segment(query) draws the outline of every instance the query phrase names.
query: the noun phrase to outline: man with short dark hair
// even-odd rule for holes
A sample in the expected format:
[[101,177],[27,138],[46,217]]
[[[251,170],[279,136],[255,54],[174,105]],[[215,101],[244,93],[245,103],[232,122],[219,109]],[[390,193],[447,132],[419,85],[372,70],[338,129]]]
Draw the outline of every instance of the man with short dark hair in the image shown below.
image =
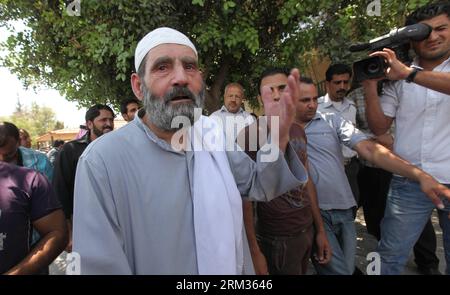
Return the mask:
[[[48,255],[52,258],[58,241],[48,241],[48,230],[55,229],[46,222],[34,222],[41,217],[60,207],[58,202],[52,201],[53,193],[47,191],[48,183],[52,176],[52,167],[45,155],[33,150],[19,146],[19,130],[14,124],[7,122],[1,122],[0,128],[0,243],[4,249],[8,245],[8,251],[4,254],[0,248],[0,273],[8,270],[12,273],[22,274],[39,273],[48,273],[47,268],[50,263]],[[37,254],[33,251],[34,258],[29,256],[19,264],[29,251],[30,246],[37,247],[42,253]],[[25,170],[16,169],[3,163],[26,167],[42,173],[42,175]],[[53,226],[58,227],[58,213],[49,219],[54,222]],[[65,238],[65,232],[55,235],[56,239]],[[5,240],[9,235],[11,243],[6,244]],[[31,175],[30,178],[16,178],[25,175]],[[37,231],[31,231],[30,222]],[[20,218],[20,216],[32,218],[28,220]],[[40,191],[41,187],[46,187],[45,191]],[[42,247],[50,247],[43,251]],[[14,243],[20,241],[20,245]]]
[[52,165],[45,154],[39,152],[20,145],[20,130],[13,124],[9,122],[0,122],[0,134],[4,139],[5,141],[0,149],[0,161],[2,161],[33,169],[40,172],[46,176],[51,183],[53,176],[53,169]]
[[[360,195],[358,205],[363,207],[364,213],[364,219],[368,233],[373,235],[379,241],[381,238],[381,222],[385,213],[386,202],[392,177],[392,173],[379,168],[367,161],[360,159],[360,169],[358,175],[358,184]],[[439,259],[436,254],[437,243],[435,231],[430,217],[413,249],[414,255],[414,260],[420,273],[425,274],[440,274],[438,269],[439,263]],[[362,86],[352,91],[347,97],[350,100],[354,101],[357,109],[356,127],[373,140],[383,145],[392,150],[394,139],[392,135],[396,126],[391,126],[386,134],[375,136],[370,130],[366,116],[364,92],[364,88]]]
[[[383,93],[379,98],[377,91],[377,80],[367,80],[363,82],[366,102],[366,113],[370,128],[375,135],[385,134],[395,119],[394,152],[433,176],[442,184],[450,188],[450,115],[450,1],[429,4],[419,8],[406,18],[406,25],[421,23],[429,25],[432,30],[427,39],[420,41],[412,41],[411,45],[416,54],[416,58],[410,66],[399,61],[394,51],[386,48],[371,55],[384,58],[389,65],[385,76],[391,81],[384,84]],[[381,226],[381,240],[378,248],[381,258],[381,274],[400,274],[403,270],[410,252],[428,221],[435,207],[421,192],[419,183],[394,175],[391,183],[384,216]],[[447,215],[450,209],[450,204],[446,203],[445,207],[437,208],[443,235],[446,263],[446,273],[450,275],[450,221]],[[431,274],[440,272],[435,269],[426,271]]]
[[140,106],[140,102],[135,98],[127,98],[121,102],[120,107],[121,114],[125,121],[129,122],[133,120],[137,111],[139,110]]
[[[254,267],[256,274],[287,275],[303,275],[307,272],[310,256],[321,264],[326,264],[330,261],[332,252],[320,213],[315,188],[310,177],[306,185],[296,188],[280,196],[269,202],[254,202],[244,201],[244,221]],[[261,91],[264,87],[270,87],[273,101],[279,101],[286,85],[290,69],[282,68],[268,68],[261,75],[259,86]],[[290,129],[290,141],[303,165],[308,169],[307,140],[305,131],[295,120]],[[248,134],[250,128],[245,128],[246,144],[250,140]],[[254,160],[257,152],[249,152],[247,145],[245,149]],[[295,101],[297,107],[300,101]],[[304,81],[303,76],[299,81]],[[256,219],[253,211],[256,211]]]
[[[26,147],[22,145],[24,141],[26,143],[29,138],[28,132],[23,132],[25,129],[19,129],[13,124],[9,122],[2,122],[0,125],[0,135],[3,139],[3,143],[0,143],[0,161],[6,162],[38,171],[47,177],[48,181],[52,182],[53,174],[53,167],[50,161],[44,154],[32,149]],[[31,241],[32,245],[39,241],[40,237],[37,231],[33,230]],[[41,274],[48,274],[48,269],[42,269]]]
[[73,202],[75,175],[78,159],[90,143],[99,137],[113,130],[114,128],[114,112],[108,105],[96,104],[87,110],[85,117],[86,125],[88,132],[82,137],[64,144],[59,153],[55,161],[53,187],[57,196],[61,202],[68,223],[69,231],[69,243],[67,249],[69,252],[71,249],[71,222],[73,211]]
[[115,115],[113,111],[109,106],[100,104],[96,104],[87,110],[85,116],[86,126],[88,130],[90,141],[92,141],[106,133],[112,131],[114,128],[114,121]]
[[[350,67],[344,64],[339,64],[330,65],[326,72],[326,88],[327,92],[325,96],[320,97],[318,100],[319,105],[318,110],[323,113],[329,112],[338,114],[355,125],[356,109],[354,102],[345,98],[350,88],[350,82],[352,75],[352,71]],[[345,152],[343,157],[346,157]]]
[[[66,225],[61,207],[46,177],[36,171],[0,161],[0,274],[23,275],[39,274],[50,265],[53,260],[62,252],[67,241]],[[32,228],[36,229],[41,237],[38,243],[32,247],[30,236]],[[5,137],[0,136],[0,148],[5,141]]]

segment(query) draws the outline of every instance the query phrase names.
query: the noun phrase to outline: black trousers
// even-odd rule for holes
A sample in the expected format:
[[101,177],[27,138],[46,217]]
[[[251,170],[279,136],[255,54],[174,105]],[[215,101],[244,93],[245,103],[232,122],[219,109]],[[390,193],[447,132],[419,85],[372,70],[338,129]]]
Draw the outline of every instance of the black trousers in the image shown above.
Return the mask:
[[[381,221],[384,215],[387,197],[392,176],[391,173],[379,168],[374,168],[361,165],[358,175],[359,199],[358,205],[362,205],[364,212],[364,216],[368,233],[374,236],[379,240],[381,236],[380,227]],[[438,268],[439,260],[436,254],[436,237],[434,229],[430,219],[427,223],[420,237],[414,247],[415,262],[419,267],[430,268]]]
[[360,195],[357,177],[358,177],[359,172],[361,164],[360,163],[357,157],[356,156],[352,158],[351,158],[350,162],[348,162],[345,166],[345,172],[352,191],[353,195],[358,206],[359,208],[360,198],[359,194]]

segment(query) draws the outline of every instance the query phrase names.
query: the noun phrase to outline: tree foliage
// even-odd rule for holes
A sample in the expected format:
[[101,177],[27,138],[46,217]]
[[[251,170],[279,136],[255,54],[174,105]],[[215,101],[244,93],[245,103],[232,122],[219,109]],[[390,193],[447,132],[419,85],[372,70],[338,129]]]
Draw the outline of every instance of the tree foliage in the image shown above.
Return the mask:
[[67,15],[66,7],[72,1],[28,1],[2,0],[0,8],[0,19],[3,23],[13,20],[22,20],[29,29],[15,34],[8,38],[6,46],[10,53],[3,63],[23,81],[26,86],[40,83],[57,89],[69,100],[78,102],[83,106],[89,106],[96,102],[117,104],[120,100],[132,95],[129,82],[129,76],[132,70],[134,49],[139,38],[155,26],[170,23],[169,13],[173,10],[170,4],[163,0],[107,1],[86,0],[81,2],[81,13],[80,17]]
[[37,103],[33,102],[30,107],[24,106],[18,101],[15,112],[11,116],[7,117],[0,117],[0,121],[6,121],[10,122],[14,124],[19,128],[23,128],[29,132],[32,139],[33,144],[37,143],[36,142],[36,138],[50,131],[56,130],[64,128],[64,124],[61,122],[56,120],[56,116],[52,109],[48,107],[44,106],[39,106]]
[[213,110],[218,108],[224,84],[233,81],[240,81],[247,91],[247,96],[254,102],[258,89],[257,80],[262,70],[269,65],[289,65],[304,68],[308,57],[306,53],[312,50],[335,61],[351,62],[360,57],[345,50],[351,42],[365,41],[386,33],[393,27],[402,26],[406,14],[417,7],[431,1],[417,0],[401,0],[381,1],[381,16],[367,16],[367,5],[373,1],[350,0],[233,0],[112,0],[108,1],[86,0],[81,1],[81,16],[69,16],[65,8],[70,1],[44,0],[33,1],[23,0],[0,0],[0,25],[6,25],[15,20],[22,20],[29,29],[12,35],[4,45],[9,53],[3,61],[4,65],[19,76],[26,86],[31,86],[39,83],[58,89],[69,100],[76,101],[83,106],[89,106],[96,102],[110,103],[116,106],[121,99],[133,96],[128,78],[134,69],[134,49],[139,39],[149,31],[160,26],[171,26],[181,30],[192,38],[197,47],[208,90],[207,108]]

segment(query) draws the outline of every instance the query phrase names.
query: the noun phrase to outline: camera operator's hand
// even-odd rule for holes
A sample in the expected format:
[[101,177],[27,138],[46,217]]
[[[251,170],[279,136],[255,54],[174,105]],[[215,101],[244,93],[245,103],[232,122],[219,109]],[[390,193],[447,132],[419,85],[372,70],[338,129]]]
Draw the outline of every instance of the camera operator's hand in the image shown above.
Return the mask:
[[390,80],[401,80],[406,79],[413,69],[407,66],[398,60],[394,51],[388,48],[384,48],[383,51],[378,51],[371,54],[369,55],[372,56],[379,56],[384,58],[387,62],[389,66],[387,70],[386,71],[386,77]]

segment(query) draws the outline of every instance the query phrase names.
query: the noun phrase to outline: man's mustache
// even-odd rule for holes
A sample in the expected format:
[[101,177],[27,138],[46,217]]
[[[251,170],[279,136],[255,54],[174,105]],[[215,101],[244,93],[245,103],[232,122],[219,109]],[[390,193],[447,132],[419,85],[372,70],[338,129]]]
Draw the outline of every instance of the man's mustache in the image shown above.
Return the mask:
[[171,101],[175,98],[177,98],[184,97],[193,100],[191,101],[195,101],[195,96],[187,87],[181,86],[174,86],[170,91],[170,92],[164,95],[164,101],[165,103],[169,103]]

